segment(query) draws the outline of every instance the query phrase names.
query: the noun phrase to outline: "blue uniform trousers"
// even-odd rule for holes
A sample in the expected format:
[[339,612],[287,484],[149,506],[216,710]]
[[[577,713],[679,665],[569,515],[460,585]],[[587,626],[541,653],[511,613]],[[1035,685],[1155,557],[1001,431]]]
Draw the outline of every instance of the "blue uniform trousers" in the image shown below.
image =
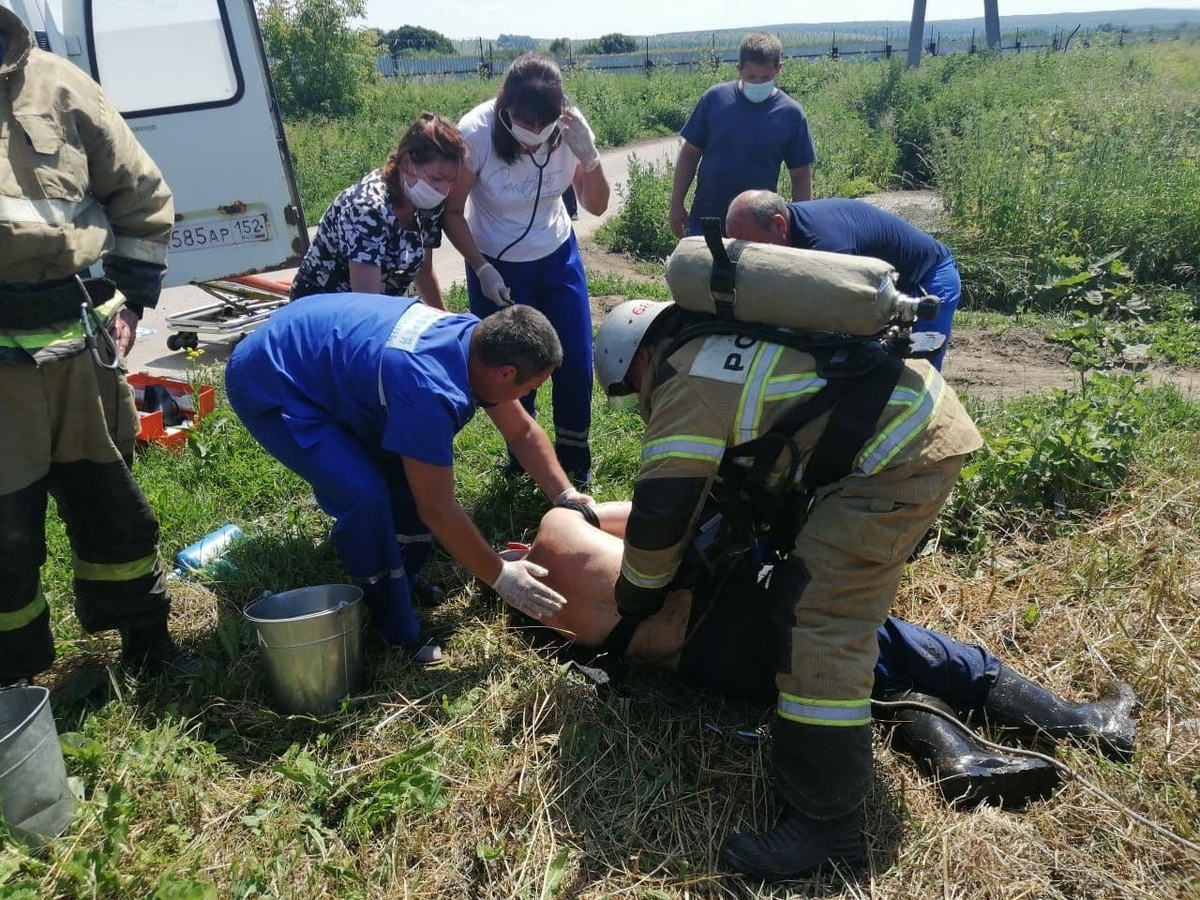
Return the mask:
[[939,312],[934,319],[919,322],[914,325],[913,332],[939,332],[945,336],[946,342],[937,354],[929,358],[930,363],[940,371],[950,337],[953,316],[961,297],[961,281],[955,258],[949,256],[937,266],[921,286],[927,294],[938,297],[940,301]]
[[427,527],[420,521],[398,455],[369,450],[348,431],[332,423],[323,428],[319,438],[309,446],[299,445],[277,408],[256,412],[254,403],[246,399],[253,389],[244,378],[228,382],[229,401],[251,434],[274,457],[311,484],[319,506],[335,520],[330,538],[350,579],[361,588],[376,625],[387,642],[397,645],[419,644],[421,632],[413,607],[411,581],[429,555],[432,539]]

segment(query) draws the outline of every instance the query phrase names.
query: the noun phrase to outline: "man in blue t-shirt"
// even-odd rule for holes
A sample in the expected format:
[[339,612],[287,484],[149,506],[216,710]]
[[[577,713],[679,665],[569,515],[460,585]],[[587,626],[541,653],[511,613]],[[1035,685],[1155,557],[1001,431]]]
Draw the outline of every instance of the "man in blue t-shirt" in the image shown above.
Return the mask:
[[311,484],[320,507],[335,520],[330,537],[351,580],[360,586],[383,637],[420,663],[439,660],[441,649],[425,640],[412,605],[413,581],[436,538],[445,550],[505,599],[539,619],[561,608],[565,600],[542,582],[544,568],[501,560],[454,498],[453,438],[483,407],[523,467],[552,501],[592,500],[574,490],[542,428],[524,410],[518,400],[546,380],[562,360],[562,347],[550,322],[531,306],[513,305],[481,321],[471,314],[453,315],[408,298],[342,293],[311,296],[281,309],[234,349],[227,366],[226,385],[230,403],[253,436],[279,461]]
[[860,200],[826,199],[788,203],[774,191],[754,191],[741,192],[730,204],[726,219],[726,232],[730,238],[822,251],[879,258],[896,269],[898,290],[913,296],[931,295],[940,299],[939,311],[935,319],[919,321],[912,330],[942,333],[946,343],[928,360],[940,370],[949,340],[953,316],[961,295],[961,280],[955,260],[948,246],[901,218]]
[[[781,67],[782,44],[772,35],[757,32],[746,36],[740,45],[738,66],[739,80],[716,85],[705,92],[681,131],[683,142],[676,165],[670,202],[670,227],[676,237],[699,234],[701,218],[723,218],[732,199],[746,189],[777,189],[781,162],[790,172],[792,198],[799,201],[812,198],[811,166],[817,158],[802,106],[774,84]],[[690,214],[684,201],[694,178],[696,189]]]

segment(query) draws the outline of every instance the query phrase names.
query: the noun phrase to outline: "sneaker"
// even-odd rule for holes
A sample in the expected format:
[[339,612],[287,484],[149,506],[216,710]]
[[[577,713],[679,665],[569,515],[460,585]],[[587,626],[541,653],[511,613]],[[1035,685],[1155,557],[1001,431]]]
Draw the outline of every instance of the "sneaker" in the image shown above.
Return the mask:
[[419,666],[428,666],[442,662],[443,654],[440,646],[430,640],[421,644],[400,646],[399,650],[401,657]]
[[414,575],[411,579],[411,590],[415,605],[422,607],[436,607],[445,601],[445,588],[438,584],[428,582]]

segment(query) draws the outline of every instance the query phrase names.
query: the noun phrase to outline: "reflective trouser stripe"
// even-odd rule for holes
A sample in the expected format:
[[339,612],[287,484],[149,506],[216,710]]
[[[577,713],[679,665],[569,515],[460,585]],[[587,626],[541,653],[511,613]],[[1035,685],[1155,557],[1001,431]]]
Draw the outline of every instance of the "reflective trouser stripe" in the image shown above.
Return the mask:
[[157,552],[136,560],[120,563],[102,563],[86,561],[73,554],[73,569],[76,578],[89,581],[104,582],[119,582],[130,581],[152,574],[158,559]]
[[20,609],[9,612],[0,612],[0,632],[14,631],[31,623],[47,609],[47,602],[43,591],[39,588],[33,600]]
[[777,703],[777,714],[783,718],[807,725],[840,727],[859,726],[871,723],[871,704],[869,698],[858,700],[830,700],[798,697],[780,692]]

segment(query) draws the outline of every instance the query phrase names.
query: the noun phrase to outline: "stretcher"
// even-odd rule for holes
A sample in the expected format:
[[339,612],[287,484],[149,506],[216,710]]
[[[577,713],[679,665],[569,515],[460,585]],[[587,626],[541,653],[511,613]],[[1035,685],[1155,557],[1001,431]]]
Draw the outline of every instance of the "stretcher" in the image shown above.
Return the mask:
[[213,302],[190,308],[167,316],[164,321],[170,333],[166,341],[168,349],[174,351],[195,349],[203,338],[207,340],[221,340],[244,337],[260,327],[274,311],[289,302],[291,274],[268,273],[263,275],[247,275],[195,284],[213,298]]

